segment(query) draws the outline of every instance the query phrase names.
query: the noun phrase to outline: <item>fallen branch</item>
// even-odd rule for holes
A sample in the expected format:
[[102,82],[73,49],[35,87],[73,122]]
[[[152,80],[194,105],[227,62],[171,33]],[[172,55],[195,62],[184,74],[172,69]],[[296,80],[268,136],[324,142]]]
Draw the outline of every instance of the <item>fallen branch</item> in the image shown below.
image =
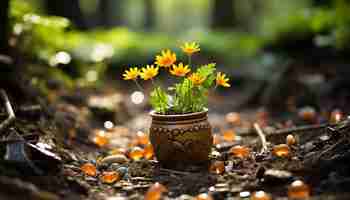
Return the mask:
[[327,123],[323,124],[308,125],[300,126],[296,127],[283,129],[277,130],[273,132],[273,135],[282,135],[287,136],[288,134],[292,134],[304,132],[309,131],[323,129],[329,126],[329,124]]
[[287,128],[274,131],[266,135],[269,140],[270,141],[278,143],[280,142],[284,142],[287,136],[287,135],[291,134],[295,136],[301,136],[306,137],[304,136],[309,136],[316,135],[312,133],[315,133],[319,134],[319,132],[326,129],[330,125],[327,123],[323,124],[309,125],[307,125],[290,128]]
[[4,102],[5,102],[5,106],[7,114],[8,114],[8,118],[0,124],[0,132],[7,127],[14,121],[16,117],[8,97],[5,91],[6,90],[0,89],[0,95]]
[[164,168],[160,168],[161,173],[163,171],[164,172],[180,175],[189,175],[193,173],[182,171],[173,170]]
[[258,123],[254,123],[254,128],[259,136],[260,140],[262,144],[261,153],[263,153],[267,151],[268,150],[267,146],[266,137],[261,128],[259,124]]

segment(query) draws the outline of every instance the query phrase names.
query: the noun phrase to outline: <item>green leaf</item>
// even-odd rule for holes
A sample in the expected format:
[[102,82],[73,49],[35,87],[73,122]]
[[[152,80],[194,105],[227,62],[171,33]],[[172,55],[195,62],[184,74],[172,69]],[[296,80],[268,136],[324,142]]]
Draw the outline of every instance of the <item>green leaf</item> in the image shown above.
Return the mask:
[[192,90],[193,86],[190,80],[186,79],[184,79],[183,82],[175,85],[175,94],[174,99],[173,110],[178,113],[183,113],[192,112],[192,105],[193,103],[192,98],[193,100]]
[[214,75],[216,68],[215,69],[216,63],[210,63],[202,66],[197,69],[196,73],[202,77],[206,79],[200,86],[194,86],[190,80],[186,78],[183,81],[183,82],[175,85],[175,95],[173,107],[173,110],[178,113],[184,113],[204,111],[202,110],[207,106],[208,102],[208,96],[207,96],[209,88],[212,86],[215,79],[215,75]]
[[215,79],[215,75],[214,75],[216,68],[216,64],[214,63],[209,63],[211,64],[203,65],[197,69],[197,73],[202,77],[205,77],[206,79],[203,83],[202,85],[203,87],[208,89],[209,88],[212,86],[213,82]]
[[159,113],[164,114],[166,113],[169,107],[168,104],[169,100],[168,98],[168,94],[159,87],[157,87],[151,92],[150,97],[150,102],[155,111]]

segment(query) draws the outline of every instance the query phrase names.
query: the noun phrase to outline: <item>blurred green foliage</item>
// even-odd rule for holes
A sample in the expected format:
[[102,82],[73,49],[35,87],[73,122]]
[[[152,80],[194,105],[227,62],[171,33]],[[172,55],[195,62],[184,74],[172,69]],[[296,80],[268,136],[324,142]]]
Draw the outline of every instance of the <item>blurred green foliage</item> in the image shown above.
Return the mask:
[[350,3],[345,0],[334,0],[331,7],[318,7],[306,6],[292,10],[281,15],[268,17],[265,22],[260,31],[263,36],[267,44],[274,44],[279,45],[280,43],[297,41],[305,39],[312,38],[314,47],[326,47],[333,48],[336,50],[347,50],[350,39]]
[[17,47],[26,55],[31,59],[42,65],[41,70],[33,70],[42,75],[52,75],[66,83],[73,86],[73,81],[77,81],[82,86],[96,84],[96,81],[100,80],[107,67],[118,68],[136,64],[153,62],[153,55],[164,48],[168,48],[179,49],[178,46],[185,41],[193,40],[199,42],[203,53],[214,56],[224,63],[237,63],[243,60],[256,55],[262,46],[261,40],[257,37],[251,34],[235,32],[221,32],[191,31],[169,34],[157,32],[135,32],[123,27],[118,27],[107,30],[94,30],[87,32],[83,32],[75,30],[67,19],[59,17],[40,15],[36,14],[34,8],[20,0],[11,0],[11,20],[13,35],[17,42]]
[[[295,43],[295,41],[311,40],[315,47],[324,47],[343,51],[347,50],[350,37],[350,5],[347,0],[333,0],[330,7],[316,7],[311,5],[310,0],[298,0],[281,4],[280,0],[267,0],[262,3],[256,0],[252,1],[262,7],[257,11],[246,3],[244,5],[250,13],[245,13],[241,15],[249,16],[248,23],[253,23],[256,27],[248,32],[230,30],[224,31],[214,31],[207,28],[208,24],[210,1],[192,1],[191,6],[183,10],[187,14],[182,16],[170,14],[166,11],[178,12],[175,8],[183,8],[185,1],[155,4],[157,8],[156,17],[157,25],[155,30],[162,30],[157,26],[161,26],[168,32],[144,32],[138,28],[135,31],[124,27],[117,27],[106,30],[94,30],[83,32],[76,30],[67,19],[61,17],[45,16],[39,3],[35,4],[33,0],[27,2],[23,0],[11,0],[11,10],[10,15],[12,30],[11,42],[29,59],[33,61],[29,68],[38,77],[44,79],[56,79],[71,87],[77,86],[98,86],[107,69],[111,69],[115,71],[120,71],[128,65],[139,65],[143,63],[153,63],[153,55],[165,48],[171,48],[179,53],[179,45],[186,41],[195,41],[200,44],[203,57],[198,58],[199,62],[210,62],[213,56],[220,66],[227,67],[236,66],[245,61],[259,61],[257,56],[266,46],[275,45],[283,47],[284,43]],[[198,26],[192,27],[192,23],[186,21],[187,15],[192,14],[198,17],[193,17],[194,23],[198,21]],[[143,26],[131,17],[130,20],[136,22],[133,28]],[[127,2],[131,5],[137,4],[137,0]],[[203,10],[194,12],[193,7]],[[173,24],[168,22],[170,19],[175,20]],[[119,72],[114,77],[120,78]],[[279,47],[278,51],[286,50]],[[241,24],[245,21],[240,18]],[[179,27],[184,27],[182,32]],[[207,57],[209,60],[202,60]]]

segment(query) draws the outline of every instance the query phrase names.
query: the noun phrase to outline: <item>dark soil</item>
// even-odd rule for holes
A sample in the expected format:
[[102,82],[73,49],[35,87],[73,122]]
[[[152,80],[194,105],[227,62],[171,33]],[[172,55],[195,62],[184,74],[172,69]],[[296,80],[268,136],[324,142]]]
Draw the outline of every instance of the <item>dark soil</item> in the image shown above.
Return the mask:
[[[17,120],[5,129],[0,131],[1,135],[0,151],[2,159],[0,163],[0,199],[107,199],[111,197],[120,197],[120,199],[141,199],[149,187],[155,182],[159,182],[167,187],[166,198],[188,199],[200,193],[209,192],[216,199],[240,199],[240,193],[244,191],[252,192],[262,190],[271,194],[274,199],[286,199],[288,187],[294,180],[302,180],[310,186],[312,199],[349,199],[348,189],[350,185],[350,171],[348,163],[350,159],[350,122],[345,116],[340,123],[328,124],[321,111],[331,112],[335,105],[341,105],[345,96],[340,96],[329,105],[326,101],[314,102],[318,120],[312,121],[301,120],[298,114],[299,105],[294,105],[295,109],[286,109],[282,112],[271,112],[258,106],[233,109],[241,103],[233,103],[231,99],[240,99],[239,94],[233,93],[227,96],[214,95],[211,99],[211,103],[214,107],[209,109],[209,120],[213,127],[213,133],[221,135],[223,130],[233,130],[236,134],[235,141],[223,141],[214,146],[210,162],[225,161],[225,173],[216,174],[209,171],[207,165],[199,166],[185,166],[184,170],[164,168],[156,159],[133,161],[128,157],[126,162],[112,163],[103,163],[100,159],[112,154],[111,150],[121,147],[129,150],[137,131],[148,132],[149,120],[146,104],[134,105],[129,100],[129,96],[112,88],[98,90],[80,90],[69,93],[63,90],[51,89],[50,94],[56,97],[54,101],[24,85],[17,86],[10,81],[5,89],[15,110]],[[79,167],[88,161],[95,164],[99,175],[105,171],[116,171],[122,175],[122,179],[112,184],[103,184],[99,176],[93,177],[85,175]],[[285,138],[289,133],[297,137],[297,143],[290,147],[290,156],[283,158],[277,157],[271,153],[274,145],[285,143]],[[230,148],[238,144],[251,148],[251,154],[246,158],[237,158],[231,155]],[[95,144],[92,139],[96,132],[102,130],[109,134],[109,144],[101,147]],[[259,123],[267,139],[267,150],[261,152],[261,140],[252,125],[255,121]],[[241,124],[231,124],[225,121],[225,114],[240,110]],[[20,153],[23,157],[16,155],[14,160],[5,159],[11,148],[21,149],[24,141],[26,145]],[[29,144],[39,144],[45,144],[48,152],[32,149]],[[0,106],[0,121],[5,120],[7,116],[5,108]],[[115,125],[111,130],[103,127],[105,121],[112,121]],[[267,104],[276,101],[271,92],[271,96],[265,98]],[[12,140],[9,135],[16,135],[24,140]],[[36,168],[40,170],[43,174],[37,174]],[[91,103],[93,97],[96,103]],[[105,106],[102,102],[108,102]]]

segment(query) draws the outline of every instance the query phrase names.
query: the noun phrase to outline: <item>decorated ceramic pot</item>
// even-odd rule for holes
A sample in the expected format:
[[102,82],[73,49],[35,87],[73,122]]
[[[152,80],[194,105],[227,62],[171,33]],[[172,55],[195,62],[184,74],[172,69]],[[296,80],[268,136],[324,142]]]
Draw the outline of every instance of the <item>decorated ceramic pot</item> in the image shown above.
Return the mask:
[[207,116],[208,111],[185,114],[167,115],[158,114],[153,111],[150,114],[152,118],[152,123],[150,129],[150,139],[154,149],[157,160],[162,164],[169,165],[180,163],[198,164],[208,161],[208,157],[212,146],[213,141],[211,129],[211,126],[208,121]]

